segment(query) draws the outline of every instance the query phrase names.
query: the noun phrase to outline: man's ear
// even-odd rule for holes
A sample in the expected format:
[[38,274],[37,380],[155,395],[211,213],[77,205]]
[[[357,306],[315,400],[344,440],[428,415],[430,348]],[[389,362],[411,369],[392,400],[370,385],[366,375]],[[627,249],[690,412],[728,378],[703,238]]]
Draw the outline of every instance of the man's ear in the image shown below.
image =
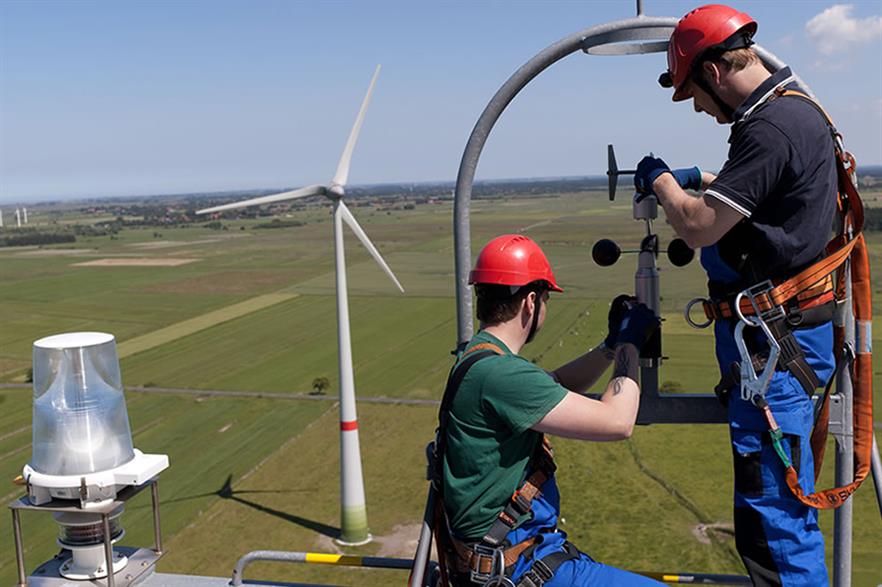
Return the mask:
[[721,84],[722,70],[722,64],[710,60],[706,60],[701,65],[703,78],[708,82],[718,86]]
[[530,291],[524,298],[524,304],[523,308],[529,312],[530,306],[532,303],[533,311],[537,310],[536,302],[537,304],[537,295],[535,291]]

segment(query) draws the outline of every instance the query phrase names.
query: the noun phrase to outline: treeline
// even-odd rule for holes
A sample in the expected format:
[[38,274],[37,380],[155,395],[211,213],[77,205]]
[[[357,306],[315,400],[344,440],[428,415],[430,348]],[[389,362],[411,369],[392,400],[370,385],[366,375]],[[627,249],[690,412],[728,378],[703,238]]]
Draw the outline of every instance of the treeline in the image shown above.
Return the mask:
[[0,235],[0,247],[31,246],[64,243],[71,243],[76,241],[76,236],[71,233],[61,233],[27,232],[25,233],[10,235]]
[[303,226],[306,222],[295,220],[289,220],[273,219],[271,222],[258,224],[253,226],[252,229],[273,229],[295,227]]

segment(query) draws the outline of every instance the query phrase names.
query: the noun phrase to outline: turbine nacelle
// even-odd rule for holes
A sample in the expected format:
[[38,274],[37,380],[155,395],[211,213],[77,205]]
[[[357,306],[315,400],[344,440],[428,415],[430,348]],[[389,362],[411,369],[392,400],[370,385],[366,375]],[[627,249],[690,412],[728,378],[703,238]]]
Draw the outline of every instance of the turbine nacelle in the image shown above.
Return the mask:
[[345,194],[345,190],[343,185],[332,183],[327,189],[325,195],[332,199],[342,199]]

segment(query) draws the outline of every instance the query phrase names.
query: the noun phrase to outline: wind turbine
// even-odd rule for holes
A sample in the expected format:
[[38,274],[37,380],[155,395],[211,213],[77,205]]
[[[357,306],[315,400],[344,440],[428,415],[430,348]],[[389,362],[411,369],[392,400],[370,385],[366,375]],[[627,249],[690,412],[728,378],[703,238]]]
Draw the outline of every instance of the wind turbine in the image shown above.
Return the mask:
[[349,545],[365,544],[371,540],[368,530],[357,422],[354,381],[351,352],[347,288],[342,223],[346,223],[399,290],[403,293],[404,289],[343,201],[352,155],[380,68],[379,64],[375,71],[333,177],[328,185],[316,184],[294,190],[200,210],[196,214],[201,214],[320,195],[325,196],[333,202],[338,340],[339,377],[340,381],[341,506],[341,534],[338,542]]

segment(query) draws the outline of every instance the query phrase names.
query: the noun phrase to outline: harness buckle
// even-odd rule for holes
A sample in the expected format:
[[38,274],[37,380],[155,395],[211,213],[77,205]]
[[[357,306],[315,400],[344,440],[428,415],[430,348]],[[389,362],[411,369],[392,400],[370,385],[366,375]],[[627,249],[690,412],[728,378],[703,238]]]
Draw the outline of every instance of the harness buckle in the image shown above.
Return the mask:
[[[492,582],[496,575],[497,560],[501,560],[504,550],[500,547],[492,547],[478,543],[470,547],[474,553],[474,557],[470,566],[469,573],[469,578],[472,583],[478,584],[483,586],[488,585],[493,585]],[[490,559],[491,563],[489,572],[481,572],[482,565],[481,563],[482,559]],[[503,564],[503,576],[504,574],[504,561]]]
[[533,501],[522,495],[520,489],[518,489],[513,493],[511,500],[512,505],[519,515],[523,515],[530,511],[532,503]]
[[764,322],[772,322],[776,320],[786,318],[786,312],[783,306],[774,303],[774,301],[768,294],[774,289],[775,285],[769,279],[745,289],[736,296],[734,309],[740,319],[750,325],[756,325],[745,319],[741,311],[740,302],[742,297],[747,297],[750,302],[755,314],[757,318]]

